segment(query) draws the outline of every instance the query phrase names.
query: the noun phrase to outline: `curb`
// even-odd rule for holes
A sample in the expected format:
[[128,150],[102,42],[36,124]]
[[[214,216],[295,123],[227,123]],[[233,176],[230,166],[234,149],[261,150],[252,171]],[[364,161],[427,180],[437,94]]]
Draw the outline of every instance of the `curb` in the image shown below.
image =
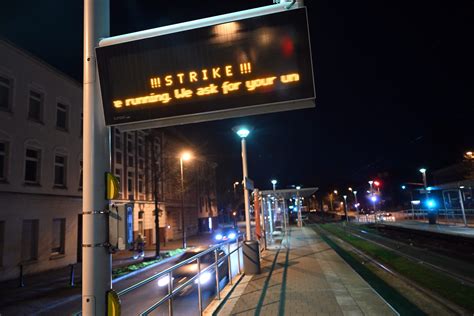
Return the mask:
[[[245,274],[243,273],[233,279],[233,283],[230,287],[225,294],[217,304],[211,308],[210,308],[212,303],[209,304],[207,308],[203,311],[203,315],[212,316],[216,316],[221,309],[227,301],[228,299],[242,279],[244,278]],[[223,292],[225,288],[221,290],[221,294]]]
[[116,284],[115,283],[123,280],[136,275],[153,268],[166,263],[180,257],[181,256],[186,252],[184,250],[183,252],[159,261],[155,263],[138,270],[134,271],[131,272],[116,278],[112,280],[112,284]]

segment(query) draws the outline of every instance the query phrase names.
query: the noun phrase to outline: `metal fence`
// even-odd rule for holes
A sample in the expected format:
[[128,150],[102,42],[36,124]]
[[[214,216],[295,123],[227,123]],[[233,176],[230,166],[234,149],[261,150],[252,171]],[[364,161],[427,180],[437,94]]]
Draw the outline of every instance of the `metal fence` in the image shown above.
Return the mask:
[[[242,240],[227,242],[213,246],[179,263],[126,288],[117,292],[122,302],[122,314],[156,315],[191,314],[201,315],[206,306],[214,299],[220,300],[221,291],[227,283],[232,284],[232,279],[242,271]],[[185,277],[177,274],[180,268],[192,272]],[[213,256],[213,261],[207,260]],[[141,304],[136,304],[138,299]]]
[[423,220],[428,219],[428,214],[434,212],[436,213],[437,219],[440,223],[444,223],[456,225],[474,225],[474,209],[445,209],[436,209],[432,210],[424,209],[408,209],[403,211],[406,219],[419,220]]

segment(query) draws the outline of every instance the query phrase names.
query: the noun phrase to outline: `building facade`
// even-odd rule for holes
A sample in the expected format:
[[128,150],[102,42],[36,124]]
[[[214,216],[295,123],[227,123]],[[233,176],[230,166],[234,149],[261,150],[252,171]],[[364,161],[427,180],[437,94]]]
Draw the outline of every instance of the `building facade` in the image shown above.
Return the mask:
[[18,277],[21,265],[25,274],[35,273],[48,269],[58,268],[76,262],[78,245],[78,216],[81,211],[82,133],[82,89],[81,85],[33,56],[4,41],[0,41],[0,206],[0,280]]
[[[0,40],[0,206],[0,281],[19,277],[20,266],[25,274],[31,274],[68,265],[82,260],[82,116],[82,85],[37,58],[7,42]],[[176,150],[180,147],[176,141],[159,130],[124,132],[111,127],[111,171],[119,179],[120,193],[114,204],[132,204],[134,211],[134,239],[139,233],[143,236],[148,246],[156,243],[155,199],[158,207],[160,242],[181,238],[182,232],[181,214],[180,165]],[[184,201],[185,227],[188,237],[204,229],[203,221],[212,222],[217,216],[215,178],[215,164],[197,160],[184,165],[185,182]]]

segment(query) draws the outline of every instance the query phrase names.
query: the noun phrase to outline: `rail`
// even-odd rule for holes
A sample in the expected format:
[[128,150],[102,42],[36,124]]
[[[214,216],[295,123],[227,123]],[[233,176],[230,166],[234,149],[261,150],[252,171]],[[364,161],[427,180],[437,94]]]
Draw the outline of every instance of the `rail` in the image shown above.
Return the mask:
[[[151,276],[124,289],[118,292],[118,296],[121,298],[130,293],[153,281],[163,279],[167,284],[167,294],[163,297],[144,309],[139,315],[148,315],[162,305],[168,302],[168,315],[173,316],[173,298],[184,289],[188,286],[197,283],[198,293],[198,304],[199,314],[202,315],[203,308],[202,299],[202,276],[211,270],[215,269],[216,292],[215,296],[219,301],[221,291],[219,277],[219,265],[227,260],[227,275],[229,284],[232,284],[233,275],[232,270],[232,266],[237,266],[238,275],[242,273],[241,263],[242,253],[242,240],[238,239],[235,241],[228,241],[211,247],[177,264]],[[174,288],[173,279],[174,272],[179,268],[194,262],[197,262],[197,273],[178,286]],[[214,262],[202,268],[202,258],[210,253],[214,253]],[[224,255],[219,258],[219,252],[227,245],[227,254],[224,250]],[[234,253],[237,253],[237,260],[235,263],[231,258]],[[235,244],[235,249],[230,248]]]

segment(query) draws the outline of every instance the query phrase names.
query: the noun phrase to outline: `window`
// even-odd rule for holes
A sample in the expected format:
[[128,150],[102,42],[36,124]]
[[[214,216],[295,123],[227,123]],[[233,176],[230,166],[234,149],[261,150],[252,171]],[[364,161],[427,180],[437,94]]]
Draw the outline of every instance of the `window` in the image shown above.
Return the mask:
[[21,255],[21,262],[36,260],[38,256],[38,234],[39,220],[23,220],[22,227],[22,232]]
[[116,160],[115,162],[119,164],[122,164],[122,153],[120,152],[116,152]]
[[133,167],[134,165],[134,161],[133,156],[129,156],[128,159],[128,165],[129,167]]
[[35,91],[30,91],[29,99],[28,118],[28,119],[39,122],[42,122],[43,118],[43,101],[44,99],[43,94]]
[[55,186],[64,187],[66,186],[66,165],[67,159],[65,156],[57,155],[55,156],[54,173],[54,184]]
[[40,150],[28,148],[27,150],[26,148],[25,169],[25,177],[24,179],[26,183],[37,184],[39,183],[40,179],[41,154]]
[[8,143],[4,141],[0,141],[0,181],[4,181],[7,180],[7,172],[8,154]]
[[139,193],[143,193],[143,175],[139,175],[138,184],[138,189]]
[[129,193],[133,193],[133,173],[129,172],[128,174],[127,185],[127,189]]
[[117,179],[117,180],[119,183],[119,192],[120,194],[122,190],[121,179],[121,169],[115,169],[115,175]]
[[83,162],[82,160],[78,163],[80,164],[80,168],[79,183],[79,189],[82,189],[83,187]]
[[56,127],[59,129],[67,131],[68,130],[68,126],[67,122],[68,118],[68,106],[64,104],[60,103],[57,104],[56,121]]
[[144,163],[143,159],[140,159],[139,162],[139,168],[142,169],[144,168]]
[[132,141],[129,140],[127,143],[127,151],[130,153],[132,153],[134,148],[133,149],[133,145]]
[[138,138],[138,155],[141,157],[143,157],[144,151],[143,144],[143,140],[142,138]]
[[12,94],[12,80],[3,76],[0,76],[0,110],[10,111],[11,110]]
[[116,127],[115,129],[115,149],[121,149],[121,136],[120,132]]
[[65,221],[64,217],[59,219],[53,219],[52,234],[51,255],[65,254]]
[[0,221],[0,267],[3,266],[3,256],[4,252],[5,232],[5,221]]

